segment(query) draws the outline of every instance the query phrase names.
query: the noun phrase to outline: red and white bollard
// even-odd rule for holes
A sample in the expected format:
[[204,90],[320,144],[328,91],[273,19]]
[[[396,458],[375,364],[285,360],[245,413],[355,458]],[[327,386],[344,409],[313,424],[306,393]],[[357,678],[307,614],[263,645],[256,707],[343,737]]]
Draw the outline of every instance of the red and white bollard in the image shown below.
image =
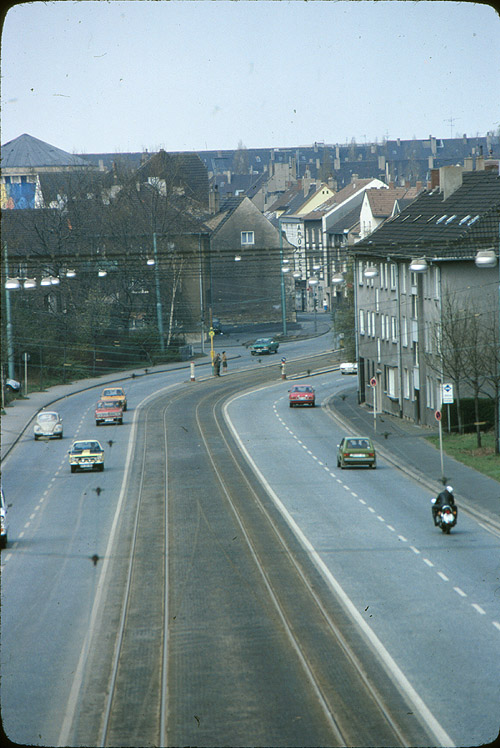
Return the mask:
[[191,363],[190,361],[190,381],[195,381],[195,364],[193,360]]

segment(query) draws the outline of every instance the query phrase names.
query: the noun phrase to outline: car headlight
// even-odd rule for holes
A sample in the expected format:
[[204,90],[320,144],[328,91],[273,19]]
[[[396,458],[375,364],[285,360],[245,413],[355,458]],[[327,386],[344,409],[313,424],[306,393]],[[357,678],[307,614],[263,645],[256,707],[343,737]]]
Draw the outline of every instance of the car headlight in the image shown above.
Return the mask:
[[62,425],[58,424],[60,425],[56,425],[54,431],[56,432],[60,432],[62,429]]
[[35,425],[34,427],[34,431],[37,433],[41,432],[42,429],[41,428],[39,425]]

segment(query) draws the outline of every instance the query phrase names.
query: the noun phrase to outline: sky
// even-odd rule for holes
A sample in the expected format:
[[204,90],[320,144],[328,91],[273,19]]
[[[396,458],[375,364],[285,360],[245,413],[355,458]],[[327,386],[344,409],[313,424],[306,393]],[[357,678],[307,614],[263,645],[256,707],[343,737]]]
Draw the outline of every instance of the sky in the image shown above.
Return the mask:
[[217,149],[295,147],[321,142],[332,144],[381,142],[385,139],[472,136],[500,131],[500,17],[492,6],[467,2],[331,0],[155,0],[57,0],[53,2],[30,2],[11,6],[4,18],[1,42],[1,144],[26,133],[73,154],[152,151],[197,151]]

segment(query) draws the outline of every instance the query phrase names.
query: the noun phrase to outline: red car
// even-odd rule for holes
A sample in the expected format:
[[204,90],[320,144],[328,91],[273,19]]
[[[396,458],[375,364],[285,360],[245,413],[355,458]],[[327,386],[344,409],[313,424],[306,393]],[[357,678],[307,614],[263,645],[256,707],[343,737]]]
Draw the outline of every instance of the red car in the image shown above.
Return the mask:
[[315,391],[313,387],[308,385],[296,385],[289,390],[289,403],[290,407],[305,405],[315,407]]
[[109,401],[99,401],[95,410],[95,416],[96,426],[107,423],[123,424],[123,409],[120,403]]

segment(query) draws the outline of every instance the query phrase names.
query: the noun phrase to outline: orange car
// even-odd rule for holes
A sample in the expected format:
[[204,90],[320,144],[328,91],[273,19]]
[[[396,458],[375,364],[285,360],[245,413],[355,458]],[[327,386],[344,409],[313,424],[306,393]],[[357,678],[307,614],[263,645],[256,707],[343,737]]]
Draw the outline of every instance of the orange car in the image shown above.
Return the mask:
[[289,390],[289,403],[290,407],[307,405],[311,407],[315,407],[315,391],[313,387],[308,385],[296,385]]
[[123,411],[127,411],[127,400],[126,395],[122,387],[109,387],[104,389],[101,394],[100,400],[104,402],[113,402],[121,405]]

